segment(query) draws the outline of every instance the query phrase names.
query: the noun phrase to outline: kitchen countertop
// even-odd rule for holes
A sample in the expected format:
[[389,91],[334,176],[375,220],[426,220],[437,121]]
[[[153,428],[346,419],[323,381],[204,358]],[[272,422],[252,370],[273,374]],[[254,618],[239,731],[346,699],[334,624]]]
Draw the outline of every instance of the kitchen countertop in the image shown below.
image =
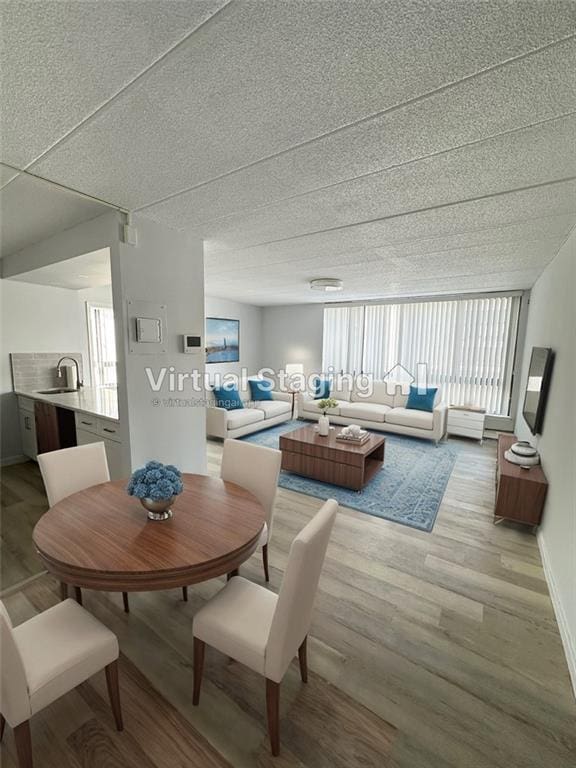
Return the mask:
[[37,400],[48,402],[57,406],[91,415],[118,421],[118,401],[116,388],[106,387],[94,387],[86,386],[76,391],[57,394],[41,394],[35,391],[16,390],[16,394]]

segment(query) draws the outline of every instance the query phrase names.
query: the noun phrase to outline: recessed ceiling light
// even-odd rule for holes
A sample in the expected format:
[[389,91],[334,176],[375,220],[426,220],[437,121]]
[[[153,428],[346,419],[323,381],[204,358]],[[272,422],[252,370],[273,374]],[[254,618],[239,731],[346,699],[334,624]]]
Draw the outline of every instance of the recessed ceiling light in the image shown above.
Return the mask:
[[339,291],[343,289],[343,284],[342,280],[334,278],[318,278],[310,281],[310,289],[325,292],[330,292]]

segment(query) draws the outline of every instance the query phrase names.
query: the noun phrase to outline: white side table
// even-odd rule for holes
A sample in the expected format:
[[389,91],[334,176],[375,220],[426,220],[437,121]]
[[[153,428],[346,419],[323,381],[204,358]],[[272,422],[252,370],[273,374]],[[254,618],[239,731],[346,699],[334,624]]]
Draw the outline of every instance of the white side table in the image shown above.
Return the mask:
[[485,415],[485,409],[477,408],[473,406],[455,406],[453,405],[449,407],[447,425],[447,435],[455,435],[473,438],[478,440],[482,443],[483,438]]

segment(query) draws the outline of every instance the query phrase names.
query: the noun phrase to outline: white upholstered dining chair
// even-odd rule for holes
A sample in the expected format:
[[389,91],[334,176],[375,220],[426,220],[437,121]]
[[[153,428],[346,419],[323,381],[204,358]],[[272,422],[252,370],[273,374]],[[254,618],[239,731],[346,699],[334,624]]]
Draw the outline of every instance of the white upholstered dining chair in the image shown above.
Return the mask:
[[293,541],[280,591],[278,595],[239,576],[233,577],[220,592],[198,611],[193,620],[194,652],[194,680],[193,705],[199,704],[204,655],[206,643],[240,662],[266,678],[267,715],[272,754],[279,755],[279,698],[280,684],[293,658],[298,654],[302,681],[307,683],[307,664],[306,641],[310,626],[314,601],[329,539],[338,508],[337,501],[329,499]]
[[110,477],[104,443],[96,442],[41,454],[37,456],[44,483],[50,507],[69,496],[88,487],[109,481]]
[[2,737],[6,721],[13,729],[20,768],[32,768],[32,748],[29,722],[32,716],[100,671],[105,670],[108,690],[117,728],[120,732],[123,728],[119,691],[118,672],[119,647],[116,636],[75,601],[68,599],[14,628],[4,605],[0,601],[0,637],[2,652],[2,661],[0,673],[0,740]]
[[[110,481],[110,476],[104,442],[97,442],[39,454],[37,458],[47,494],[49,506],[53,506],[63,499],[86,488]],[[129,602],[127,592],[122,592],[125,613],[129,613]],[[81,589],[75,586],[76,598],[82,605]]]
[[[104,442],[97,442],[44,453],[37,457],[46,490],[49,506],[53,506],[61,500],[73,494],[95,485],[111,481]],[[122,592],[124,611],[129,614],[129,601],[127,592]],[[82,596],[80,587],[75,587],[76,600],[82,605]],[[187,587],[182,587],[183,600],[187,601],[188,597]],[[63,585],[63,595],[65,592],[65,585]]]
[[268,547],[272,527],[273,511],[279,476],[281,460],[281,451],[234,439],[226,439],[224,443],[221,467],[221,478],[226,481],[233,482],[254,494],[264,509],[266,518],[265,524],[259,542],[262,552],[265,580],[269,582]]

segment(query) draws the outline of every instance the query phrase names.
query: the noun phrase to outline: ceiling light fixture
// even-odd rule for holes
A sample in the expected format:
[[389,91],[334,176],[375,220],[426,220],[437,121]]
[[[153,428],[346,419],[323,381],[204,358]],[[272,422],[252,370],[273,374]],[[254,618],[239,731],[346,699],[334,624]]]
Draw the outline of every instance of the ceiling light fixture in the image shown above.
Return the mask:
[[310,289],[325,292],[330,292],[341,291],[343,288],[343,283],[341,279],[331,278],[318,278],[310,281]]

